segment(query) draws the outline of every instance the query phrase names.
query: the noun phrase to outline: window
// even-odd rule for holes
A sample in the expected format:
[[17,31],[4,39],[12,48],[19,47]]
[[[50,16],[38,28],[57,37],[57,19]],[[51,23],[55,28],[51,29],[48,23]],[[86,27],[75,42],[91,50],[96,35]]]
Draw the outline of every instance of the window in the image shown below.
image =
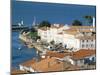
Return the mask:
[[88,43],[86,46],[87,49],[88,45]]
[[88,43],[88,40],[87,41]]
[[84,48],[84,44],[82,44],[82,48]]
[[91,44],[91,48],[93,48],[93,44]]

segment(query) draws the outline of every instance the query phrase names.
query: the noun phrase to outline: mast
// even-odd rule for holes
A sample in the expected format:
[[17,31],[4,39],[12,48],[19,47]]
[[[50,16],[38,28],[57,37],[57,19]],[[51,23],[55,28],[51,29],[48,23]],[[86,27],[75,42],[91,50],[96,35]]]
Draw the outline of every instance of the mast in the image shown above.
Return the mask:
[[34,27],[36,24],[36,18],[35,16],[33,22],[32,26]]

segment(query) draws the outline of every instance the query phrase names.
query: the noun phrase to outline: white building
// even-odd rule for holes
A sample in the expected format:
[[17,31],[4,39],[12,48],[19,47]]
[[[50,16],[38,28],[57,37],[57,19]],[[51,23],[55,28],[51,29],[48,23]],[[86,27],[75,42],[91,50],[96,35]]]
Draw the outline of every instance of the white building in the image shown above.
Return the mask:
[[88,50],[90,49],[80,49],[79,51],[73,52],[72,57],[72,59],[74,63],[74,65],[81,66],[83,66],[87,64],[92,64],[96,62],[96,58],[95,53],[96,51],[92,49]]
[[41,40],[49,43],[49,42],[53,41],[57,44],[58,43],[62,43],[63,45],[63,47],[67,48],[71,49],[69,48],[74,48],[72,50],[87,49],[95,49],[95,33],[94,36],[92,32],[95,32],[94,29],[95,31],[95,27],[93,26],[66,26],[60,25],[56,24],[58,25],[53,25],[49,28],[43,27],[39,29],[38,30],[38,34],[41,38]]
[[[92,35],[92,31],[91,31],[88,29],[85,30],[85,28],[83,32],[81,28],[80,30],[78,29],[70,29],[65,31],[64,30],[63,39],[63,43],[64,47],[69,48],[74,48],[75,50],[84,49],[95,49],[95,35]],[[87,33],[87,31],[88,31],[88,32]]]
[[42,41],[51,42],[51,41],[55,41],[57,36],[58,36],[58,33],[62,32],[65,27],[65,26],[57,24],[52,25],[49,29],[49,27],[43,27],[39,29],[38,30],[38,34],[41,38]]

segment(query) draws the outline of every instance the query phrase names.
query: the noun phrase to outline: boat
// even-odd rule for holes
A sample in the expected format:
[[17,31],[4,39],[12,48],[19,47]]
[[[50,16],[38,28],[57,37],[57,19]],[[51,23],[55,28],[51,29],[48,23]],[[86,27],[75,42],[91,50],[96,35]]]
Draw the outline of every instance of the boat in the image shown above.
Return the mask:
[[19,47],[18,50],[21,50],[21,47]]

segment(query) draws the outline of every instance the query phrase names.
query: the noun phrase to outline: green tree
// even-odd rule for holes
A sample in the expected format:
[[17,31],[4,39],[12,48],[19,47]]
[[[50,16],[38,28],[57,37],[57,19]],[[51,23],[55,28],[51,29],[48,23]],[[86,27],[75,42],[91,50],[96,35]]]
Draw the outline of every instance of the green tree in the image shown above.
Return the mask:
[[31,32],[27,35],[30,36],[32,38],[36,38],[38,36],[37,32]]
[[50,27],[51,26],[50,22],[46,21],[42,21],[38,26],[39,28],[42,27]]
[[72,24],[74,26],[82,26],[82,22],[81,22],[78,20],[74,20]]

